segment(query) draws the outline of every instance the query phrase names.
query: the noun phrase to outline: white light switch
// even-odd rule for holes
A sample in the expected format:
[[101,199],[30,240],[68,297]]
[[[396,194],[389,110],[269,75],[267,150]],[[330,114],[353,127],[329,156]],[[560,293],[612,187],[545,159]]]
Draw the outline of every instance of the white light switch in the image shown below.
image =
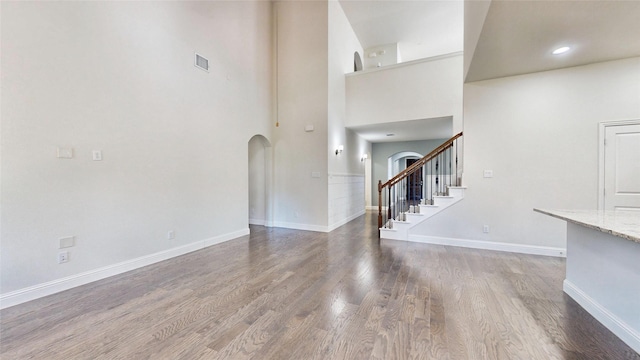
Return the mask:
[[93,150],[92,153],[92,157],[93,161],[102,161],[102,152],[99,150]]
[[66,148],[58,147],[57,150],[57,158],[69,159],[73,158],[73,148]]
[[491,170],[484,170],[483,174],[484,178],[492,178],[493,176],[493,171]]

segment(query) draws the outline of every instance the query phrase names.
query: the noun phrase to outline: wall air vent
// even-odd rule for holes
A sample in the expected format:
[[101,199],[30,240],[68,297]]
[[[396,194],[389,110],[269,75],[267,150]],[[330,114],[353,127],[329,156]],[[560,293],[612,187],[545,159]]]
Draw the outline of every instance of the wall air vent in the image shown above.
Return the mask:
[[200,55],[196,53],[195,56],[195,65],[196,67],[208,72],[209,70],[209,60]]

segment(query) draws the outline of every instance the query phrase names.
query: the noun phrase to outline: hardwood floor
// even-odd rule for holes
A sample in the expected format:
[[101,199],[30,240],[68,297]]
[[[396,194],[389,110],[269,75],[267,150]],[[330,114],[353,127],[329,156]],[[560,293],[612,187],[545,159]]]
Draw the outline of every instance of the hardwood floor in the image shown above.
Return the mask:
[[0,354],[2,359],[381,359],[639,359],[638,355],[590,316],[562,291],[564,259],[382,240],[379,244],[373,217],[367,214],[328,234],[252,226],[252,235],[104,280],[4,310],[0,314]]

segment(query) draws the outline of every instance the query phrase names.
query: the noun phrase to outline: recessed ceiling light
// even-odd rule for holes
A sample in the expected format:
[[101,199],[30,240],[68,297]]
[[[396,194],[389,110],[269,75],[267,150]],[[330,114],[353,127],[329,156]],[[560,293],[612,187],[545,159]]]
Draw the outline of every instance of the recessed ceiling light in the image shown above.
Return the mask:
[[391,136],[395,136],[396,135],[392,133],[389,133],[385,135],[389,137]]
[[563,47],[558,48],[552,52],[553,55],[557,55],[562,54],[570,50],[570,47],[565,46]]

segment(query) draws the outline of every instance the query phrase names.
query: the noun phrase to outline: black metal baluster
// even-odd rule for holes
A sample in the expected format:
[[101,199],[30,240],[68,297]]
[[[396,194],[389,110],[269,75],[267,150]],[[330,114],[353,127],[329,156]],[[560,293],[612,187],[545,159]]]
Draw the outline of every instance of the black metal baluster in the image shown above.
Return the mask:
[[457,177],[458,171],[458,139],[456,139],[455,142],[455,176],[456,182],[455,180],[456,186],[460,186],[458,176]]
[[436,190],[435,194],[436,196],[439,195],[439,188],[440,190],[439,181],[439,157],[437,154],[436,158],[435,169],[436,176],[435,180]]
[[408,200],[407,205],[407,212],[411,212],[411,205],[413,197],[413,185],[414,187],[413,178],[413,171],[407,178],[407,186],[408,184],[407,193]]
[[385,223],[385,228],[388,228],[389,210],[388,201],[389,187],[386,187],[385,189],[384,200],[386,207],[384,212],[385,214],[385,220],[384,225]]
[[435,163],[432,158],[431,163],[431,180],[430,199],[430,204],[433,205],[434,186],[434,165]]
[[391,199],[394,203],[393,202],[392,215],[392,219],[395,220],[397,219],[397,191],[396,184],[394,184]]
[[[411,188],[408,186],[411,186],[409,178],[412,175],[408,175],[406,181],[405,181],[407,188],[408,191],[406,191],[405,190],[405,194],[408,192],[410,195],[411,193]],[[404,211],[405,213],[409,211],[409,201],[412,201],[408,199],[407,200],[404,206]],[[404,216],[402,219],[404,220]]]
[[438,193],[441,197],[442,193],[442,184],[444,183],[443,172],[443,168],[444,168],[442,160],[442,153],[439,153],[438,156],[438,167],[439,171],[438,172],[439,174],[438,178],[439,180]]
[[446,181],[445,178],[445,172],[446,166],[444,162],[443,153],[440,153],[440,180],[441,178],[440,185],[440,195],[444,195],[444,185]]
[[387,193],[388,197],[387,212],[387,218],[388,222],[390,220],[392,216],[391,199],[391,186],[389,186],[388,189]]
[[426,168],[424,164],[423,164],[420,169],[421,173],[421,182],[420,186],[421,190],[420,199],[418,205],[422,204],[424,198],[426,193],[426,187],[425,176]]
[[448,173],[448,186],[451,186],[452,184],[451,174],[452,170],[452,147],[450,146],[447,151],[448,153],[449,175]]

